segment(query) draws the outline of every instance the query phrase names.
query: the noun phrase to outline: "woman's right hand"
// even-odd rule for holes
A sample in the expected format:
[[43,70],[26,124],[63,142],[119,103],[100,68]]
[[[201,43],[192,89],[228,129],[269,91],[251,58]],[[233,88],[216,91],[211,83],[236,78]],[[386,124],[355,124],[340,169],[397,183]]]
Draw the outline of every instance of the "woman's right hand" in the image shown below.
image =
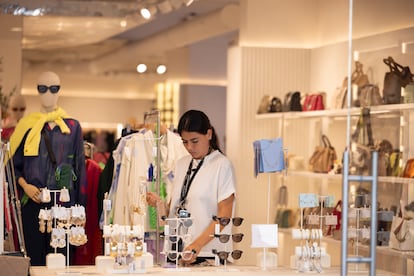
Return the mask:
[[27,183],[22,187],[26,195],[33,201],[39,204],[41,202],[40,199],[40,192],[41,192],[39,188],[34,185]]
[[157,205],[161,200],[160,196],[158,195],[154,192],[147,192],[146,197],[147,204],[152,207],[157,207]]

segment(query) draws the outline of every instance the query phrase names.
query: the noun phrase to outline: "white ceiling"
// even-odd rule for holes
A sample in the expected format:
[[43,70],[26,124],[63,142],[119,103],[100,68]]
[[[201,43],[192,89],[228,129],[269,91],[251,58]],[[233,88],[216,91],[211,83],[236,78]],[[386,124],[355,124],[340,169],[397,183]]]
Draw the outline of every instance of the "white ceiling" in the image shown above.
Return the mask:
[[[46,0],[40,1],[26,0],[14,1],[0,0],[0,12],[12,13],[18,10],[22,13],[27,14],[39,7],[45,15],[41,16],[23,16],[23,63],[27,66],[37,67],[64,64],[86,68],[96,74],[104,74],[110,72],[131,72],[135,70],[137,58],[149,62],[165,62],[165,53],[177,47],[182,47],[212,36],[222,35],[238,29],[238,0],[194,0],[191,5],[187,6],[188,0],[79,0],[75,1],[63,0]],[[149,20],[143,19],[138,12],[143,5],[157,7],[157,14]],[[134,56],[134,63],[131,62],[131,56]],[[229,4],[232,8],[224,9]]]

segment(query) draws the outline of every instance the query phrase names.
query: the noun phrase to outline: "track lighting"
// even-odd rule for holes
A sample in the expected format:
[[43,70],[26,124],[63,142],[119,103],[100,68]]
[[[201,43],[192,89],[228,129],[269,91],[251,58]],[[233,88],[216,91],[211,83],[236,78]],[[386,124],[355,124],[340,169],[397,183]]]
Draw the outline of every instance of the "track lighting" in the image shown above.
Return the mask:
[[137,65],[136,70],[139,74],[148,73],[156,73],[159,75],[165,74],[167,70],[167,69],[166,65],[162,64],[157,65],[156,67],[150,65],[149,67],[145,64],[143,63],[141,63]]

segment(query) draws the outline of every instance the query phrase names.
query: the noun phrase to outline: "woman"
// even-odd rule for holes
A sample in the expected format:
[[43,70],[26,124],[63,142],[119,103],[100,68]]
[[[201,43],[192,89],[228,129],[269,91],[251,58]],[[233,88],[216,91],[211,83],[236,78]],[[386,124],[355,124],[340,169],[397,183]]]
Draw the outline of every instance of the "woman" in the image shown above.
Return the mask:
[[[216,134],[206,114],[197,110],[189,110],[181,116],[178,126],[178,132],[186,149],[190,155],[181,158],[177,163],[174,173],[174,178],[169,209],[168,218],[184,217],[189,213],[193,224],[188,229],[189,239],[183,242],[182,252],[192,252],[191,258],[182,258],[181,261],[185,264],[192,264],[201,262],[208,258],[214,257],[213,250],[221,251],[226,245],[226,251],[230,251],[231,243],[223,244],[215,237],[217,221],[213,220],[213,216],[231,218],[235,201],[236,183],[232,164],[223,154],[219,148]],[[147,200],[149,205],[156,206],[162,201],[155,193],[148,193]],[[220,225],[220,232],[230,233],[231,225],[224,226]]]

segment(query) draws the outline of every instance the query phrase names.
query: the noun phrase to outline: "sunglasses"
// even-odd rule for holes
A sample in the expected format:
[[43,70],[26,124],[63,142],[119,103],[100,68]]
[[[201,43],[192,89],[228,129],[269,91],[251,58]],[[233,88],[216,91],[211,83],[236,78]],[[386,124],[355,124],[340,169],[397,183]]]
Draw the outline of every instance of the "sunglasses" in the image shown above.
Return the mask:
[[161,219],[165,221],[171,230],[176,230],[183,226],[186,228],[190,228],[188,227],[192,226],[193,222],[192,218],[170,218],[162,217]]
[[[230,252],[224,251],[217,251],[215,248],[214,250],[213,248],[212,253],[216,255],[222,260],[227,260],[230,254]],[[239,250],[235,250],[231,252],[231,255],[234,260],[240,259],[242,255],[243,251]]]
[[233,241],[237,243],[242,241],[244,235],[243,233],[239,233],[237,234],[231,234],[233,235],[227,234],[216,234],[213,236],[220,239],[218,240],[222,243],[227,243],[229,240],[231,235]]
[[182,252],[171,252],[167,255],[169,260],[174,261],[178,259],[181,255],[182,260],[187,261],[191,260],[194,254],[194,252],[192,251],[184,251]]
[[225,217],[221,217],[213,216],[212,219],[219,222],[222,226],[226,226],[227,225],[232,221],[233,225],[236,226],[240,226],[242,223],[244,219],[245,218],[237,217],[231,218]]
[[26,108],[24,107],[22,108],[12,108],[12,111],[15,112],[19,111],[22,112],[26,110]]
[[54,85],[50,86],[42,85],[38,85],[37,88],[39,93],[46,93],[49,89],[50,91],[50,92],[54,94],[58,92],[60,88],[60,85]]

